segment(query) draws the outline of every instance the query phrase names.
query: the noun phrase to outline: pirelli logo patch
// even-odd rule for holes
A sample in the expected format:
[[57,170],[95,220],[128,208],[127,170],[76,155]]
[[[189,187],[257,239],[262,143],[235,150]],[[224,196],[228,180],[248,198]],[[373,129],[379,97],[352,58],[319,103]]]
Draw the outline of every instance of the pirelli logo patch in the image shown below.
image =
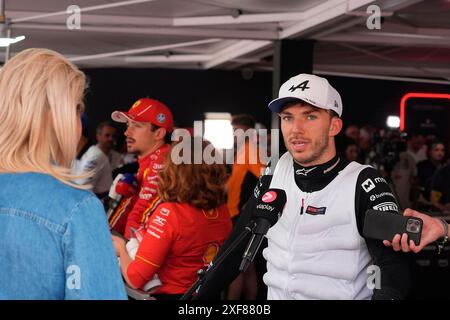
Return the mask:
[[397,212],[399,211],[397,205],[393,202],[384,202],[379,204],[378,204],[374,206],[373,207],[374,210],[385,211],[392,211]]
[[306,213],[312,215],[324,215],[326,211],[326,207],[321,207],[319,208],[311,206],[308,206],[306,209]]

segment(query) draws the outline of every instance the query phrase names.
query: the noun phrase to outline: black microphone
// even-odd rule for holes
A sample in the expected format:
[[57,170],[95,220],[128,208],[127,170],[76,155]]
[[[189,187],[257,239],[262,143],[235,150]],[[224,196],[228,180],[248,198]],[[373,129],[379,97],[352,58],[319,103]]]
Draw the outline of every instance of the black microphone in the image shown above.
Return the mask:
[[270,227],[272,227],[278,220],[284,208],[287,199],[285,190],[280,189],[268,189],[258,198],[252,217],[256,221],[252,230],[253,234],[242,257],[242,261],[239,268],[240,272],[245,272],[248,267],[255,257],[264,238]]

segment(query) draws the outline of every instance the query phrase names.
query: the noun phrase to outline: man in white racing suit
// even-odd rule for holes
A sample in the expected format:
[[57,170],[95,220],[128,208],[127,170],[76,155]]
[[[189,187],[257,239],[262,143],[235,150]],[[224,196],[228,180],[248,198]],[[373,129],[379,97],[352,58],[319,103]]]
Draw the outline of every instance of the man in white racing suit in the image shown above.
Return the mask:
[[[409,271],[407,258],[402,254],[389,251],[381,241],[365,238],[362,233],[366,211],[373,208],[383,214],[387,211],[399,213],[398,203],[389,186],[374,168],[345,160],[337,155],[334,138],[342,129],[342,104],[340,94],[323,78],[307,74],[300,74],[290,79],[281,86],[278,98],[269,103],[270,110],[279,114],[281,119],[281,130],[288,151],[281,157],[272,174],[268,169],[257,185],[254,196],[247,204],[240,220],[219,253],[218,258],[242,231],[251,219],[257,196],[268,187],[286,190],[287,202],[279,220],[267,233],[268,243],[262,254],[267,262],[267,272],[263,277],[268,289],[267,299],[404,299],[409,288]],[[197,299],[204,299],[221,289],[225,283],[236,276],[242,253],[248,240],[244,240],[225,261],[222,266],[207,275],[206,281],[197,295]],[[373,278],[381,281],[371,282]]]

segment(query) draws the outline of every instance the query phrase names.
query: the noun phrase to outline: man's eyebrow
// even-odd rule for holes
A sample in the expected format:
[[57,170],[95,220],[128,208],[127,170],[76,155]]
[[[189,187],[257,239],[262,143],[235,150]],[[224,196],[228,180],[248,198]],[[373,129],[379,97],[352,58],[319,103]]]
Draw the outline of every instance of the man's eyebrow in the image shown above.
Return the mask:
[[[321,111],[317,108],[312,108],[301,112],[301,114],[306,115],[308,115],[312,113],[318,113]],[[279,115],[290,115],[292,116],[293,114],[287,111],[283,111],[279,113],[281,114]]]
[[306,114],[307,115],[313,113],[318,113],[320,112],[319,109],[315,108],[311,108],[311,109],[303,111],[302,114]]

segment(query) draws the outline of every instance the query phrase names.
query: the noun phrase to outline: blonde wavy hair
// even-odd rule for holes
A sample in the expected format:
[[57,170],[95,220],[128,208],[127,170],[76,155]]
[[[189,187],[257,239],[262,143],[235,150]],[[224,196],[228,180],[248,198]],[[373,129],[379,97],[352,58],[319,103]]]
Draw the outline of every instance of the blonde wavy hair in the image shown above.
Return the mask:
[[49,174],[65,184],[78,188],[84,189],[88,186],[80,186],[72,182],[79,177],[70,173],[70,168],[75,157],[79,134],[79,119],[84,108],[83,99],[86,86],[86,77],[79,69],[60,54],[51,50],[34,48],[25,50],[16,55],[1,68],[0,75],[0,172],[7,173],[34,172]]
[[[190,144],[191,148],[185,151],[190,152],[191,160],[190,164],[183,163],[176,165],[171,159],[172,151],[167,152],[164,163],[164,170],[159,172],[158,191],[159,196],[163,202],[168,202],[187,203],[197,208],[201,209],[210,210],[216,208],[225,203],[226,199],[226,192],[225,188],[227,176],[225,164],[208,164],[204,163],[198,164],[194,164],[194,139],[191,138]],[[201,143],[202,149],[202,155],[205,148],[211,143],[204,141]],[[172,149],[176,145],[181,142],[172,145]]]

